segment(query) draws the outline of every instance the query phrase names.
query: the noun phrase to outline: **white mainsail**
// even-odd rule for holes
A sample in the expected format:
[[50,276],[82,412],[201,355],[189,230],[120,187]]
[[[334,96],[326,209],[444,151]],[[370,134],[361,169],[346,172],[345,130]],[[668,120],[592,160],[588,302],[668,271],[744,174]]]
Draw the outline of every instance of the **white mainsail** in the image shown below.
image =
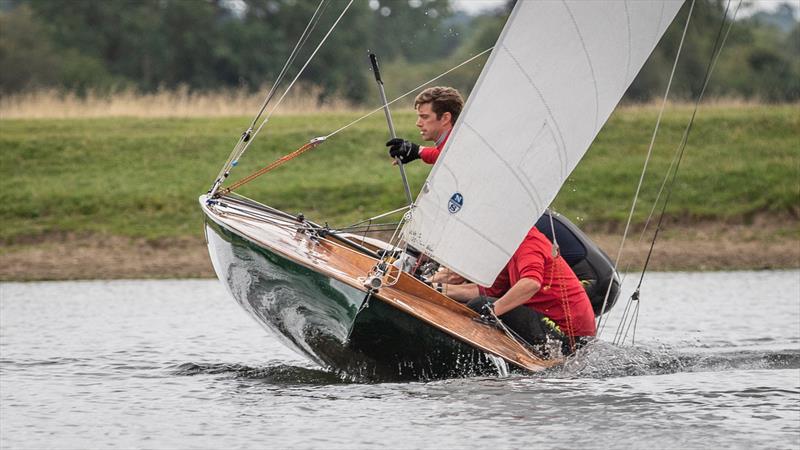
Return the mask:
[[403,236],[408,243],[465,277],[483,285],[490,285],[511,257],[528,231],[552,201],[582,157],[679,10],[684,0],[519,0],[516,5],[439,159],[430,174],[403,230]]

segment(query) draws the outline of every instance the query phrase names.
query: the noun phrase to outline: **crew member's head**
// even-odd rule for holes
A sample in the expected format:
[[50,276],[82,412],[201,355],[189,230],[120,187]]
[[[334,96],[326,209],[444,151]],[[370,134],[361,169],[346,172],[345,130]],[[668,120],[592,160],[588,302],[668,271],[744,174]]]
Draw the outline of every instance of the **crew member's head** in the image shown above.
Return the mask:
[[432,87],[424,90],[416,97],[414,105],[418,116],[416,124],[423,139],[427,141],[436,141],[452,128],[464,105],[463,98],[456,89],[449,87]]

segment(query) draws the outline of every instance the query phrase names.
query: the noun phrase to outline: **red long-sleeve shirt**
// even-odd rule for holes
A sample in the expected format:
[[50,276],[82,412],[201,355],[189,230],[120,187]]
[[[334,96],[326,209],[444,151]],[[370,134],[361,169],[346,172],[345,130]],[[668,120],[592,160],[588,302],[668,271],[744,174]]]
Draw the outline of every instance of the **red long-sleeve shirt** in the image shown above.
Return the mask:
[[425,163],[430,164],[434,164],[438,158],[450,135],[451,129],[446,134],[436,146],[430,147],[421,146],[419,152],[420,157]]
[[[540,283],[541,287],[524,305],[552,319],[566,335],[579,336],[594,336],[596,332],[593,309],[584,288],[567,263],[562,257],[552,258],[552,243],[534,227],[529,232],[501,273],[490,288],[478,287],[482,295],[499,298],[503,295],[522,278],[531,278]],[[567,309],[571,320],[567,320]]]

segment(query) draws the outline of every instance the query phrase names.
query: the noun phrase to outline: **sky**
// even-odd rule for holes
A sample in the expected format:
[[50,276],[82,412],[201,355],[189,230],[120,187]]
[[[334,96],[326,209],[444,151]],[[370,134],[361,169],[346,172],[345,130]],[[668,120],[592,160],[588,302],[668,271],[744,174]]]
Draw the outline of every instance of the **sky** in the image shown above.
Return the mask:
[[486,9],[495,8],[504,4],[504,0],[453,0],[452,3],[455,9],[462,10],[471,14],[479,12]]
[[[739,13],[739,14],[750,15],[758,11],[773,11],[782,3],[795,3],[795,5],[800,6],[800,0],[748,0]],[[504,4],[506,0],[453,0],[453,6],[457,9],[473,14],[486,9],[495,8]]]

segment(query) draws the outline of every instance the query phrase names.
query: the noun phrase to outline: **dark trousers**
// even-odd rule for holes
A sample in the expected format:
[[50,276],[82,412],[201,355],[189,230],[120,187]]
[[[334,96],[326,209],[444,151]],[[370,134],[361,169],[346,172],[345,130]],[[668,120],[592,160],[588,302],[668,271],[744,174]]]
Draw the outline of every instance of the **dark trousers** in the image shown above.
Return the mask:
[[[570,355],[573,351],[570,340],[551,319],[529,307],[522,305],[507,312],[499,317],[503,324],[512,331],[527,344],[543,356],[547,358]],[[494,303],[497,298],[480,296],[468,302],[467,306],[481,314],[483,306],[487,303]],[[576,337],[574,340],[576,349],[586,343],[586,338]]]

